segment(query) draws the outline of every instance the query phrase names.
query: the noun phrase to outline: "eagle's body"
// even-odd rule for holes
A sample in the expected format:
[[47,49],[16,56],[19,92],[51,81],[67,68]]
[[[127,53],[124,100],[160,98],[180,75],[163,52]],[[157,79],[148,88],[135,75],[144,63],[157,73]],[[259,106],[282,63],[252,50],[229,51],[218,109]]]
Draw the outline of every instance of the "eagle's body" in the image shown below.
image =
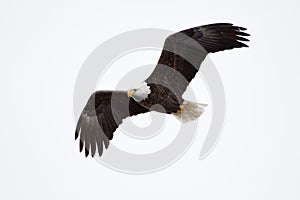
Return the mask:
[[103,146],[108,147],[110,141],[113,137],[115,131],[125,118],[147,112],[154,111],[172,114],[182,122],[186,122],[197,119],[204,111],[206,105],[192,102],[183,99],[182,96],[190,82],[194,78],[207,54],[229,49],[245,47],[248,46],[240,41],[249,41],[242,36],[250,36],[244,32],[245,28],[235,26],[225,23],[220,23],[196,27],[179,32],[169,36],[165,41],[163,50],[156,67],[152,73],[139,88],[127,91],[98,91],[92,94],[87,103],[78,121],[75,133],[75,140],[80,134],[80,152],[85,146],[85,154],[94,156],[97,148],[100,157],[103,152]]
[[[176,96],[171,90],[164,86],[158,84],[150,83],[152,84],[146,84],[150,87],[151,93],[147,96],[148,97],[139,103],[148,109],[153,108],[153,111],[164,112],[168,114],[175,113],[179,110],[179,106],[183,103],[184,100],[180,97],[181,98],[177,98]],[[153,105],[159,105],[161,106],[156,108],[156,107]],[[159,109],[163,107],[163,110]]]

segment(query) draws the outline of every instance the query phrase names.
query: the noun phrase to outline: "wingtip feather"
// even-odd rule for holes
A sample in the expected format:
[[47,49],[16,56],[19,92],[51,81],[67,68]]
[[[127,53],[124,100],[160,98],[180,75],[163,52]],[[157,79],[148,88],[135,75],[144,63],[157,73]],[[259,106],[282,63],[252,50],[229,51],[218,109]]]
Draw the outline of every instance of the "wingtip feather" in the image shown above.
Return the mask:
[[79,135],[79,133],[76,129],[75,132],[75,139],[76,141]]
[[79,149],[81,153],[83,149],[83,141],[80,140],[79,145]]
[[89,151],[86,147],[85,149],[85,157],[88,157],[89,153]]

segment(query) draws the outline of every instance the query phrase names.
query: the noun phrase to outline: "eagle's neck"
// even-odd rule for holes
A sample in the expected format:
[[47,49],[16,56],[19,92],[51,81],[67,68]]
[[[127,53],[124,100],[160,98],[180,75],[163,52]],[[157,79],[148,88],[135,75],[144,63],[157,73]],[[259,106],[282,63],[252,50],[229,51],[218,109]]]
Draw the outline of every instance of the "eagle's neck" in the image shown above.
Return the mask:
[[146,85],[148,84],[144,82],[137,90],[136,88],[136,91],[133,95],[132,93],[132,97],[135,101],[140,102],[146,99],[151,92],[150,87],[151,86]]

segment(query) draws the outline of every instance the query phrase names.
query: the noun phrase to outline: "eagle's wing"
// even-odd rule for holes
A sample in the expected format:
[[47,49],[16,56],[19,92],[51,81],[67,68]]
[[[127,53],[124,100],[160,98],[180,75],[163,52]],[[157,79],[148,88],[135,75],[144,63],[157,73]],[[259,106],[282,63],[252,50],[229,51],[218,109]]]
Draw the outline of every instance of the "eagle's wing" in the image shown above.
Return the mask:
[[75,139],[80,138],[79,144],[80,148],[80,153],[85,146],[85,154],[87,157],[91,151],[92,158],[94,156],[97,148],[99,156],[101,156],[103,151],[103,145],[106,149],[109,144],[109,140],[113,139],[113,134],[118,127],[126,117],[143,113],[148,112],[148,109],[144,108],[131,98],[127,97],[127,92],[119,91],[97,91],[91,95],[79,118],[75,132]]
[[149,84],[154,83],[161,84],[170,89],[175,93],[177,97],[181,97],[192,79],[194,78],[207,54],[234,48],[249,47],[241,41],[250,41],[242,36],[249,36],[249,34],[245,33],[246,28],[239,27],[226,23],[218,23],[191,28],[171,35],[165,40],[164,47],[156,67],[150,76],[145,80]]

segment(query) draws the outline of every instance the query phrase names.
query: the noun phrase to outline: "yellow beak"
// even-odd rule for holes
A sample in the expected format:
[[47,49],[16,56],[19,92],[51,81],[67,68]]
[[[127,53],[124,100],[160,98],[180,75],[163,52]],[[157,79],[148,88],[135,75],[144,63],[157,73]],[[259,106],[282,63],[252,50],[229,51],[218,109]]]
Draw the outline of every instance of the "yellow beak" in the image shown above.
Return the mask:
[[134,90],[131,90],[127,91],[127,93],[128,97],[132,97],[131,96],[134,92]]

